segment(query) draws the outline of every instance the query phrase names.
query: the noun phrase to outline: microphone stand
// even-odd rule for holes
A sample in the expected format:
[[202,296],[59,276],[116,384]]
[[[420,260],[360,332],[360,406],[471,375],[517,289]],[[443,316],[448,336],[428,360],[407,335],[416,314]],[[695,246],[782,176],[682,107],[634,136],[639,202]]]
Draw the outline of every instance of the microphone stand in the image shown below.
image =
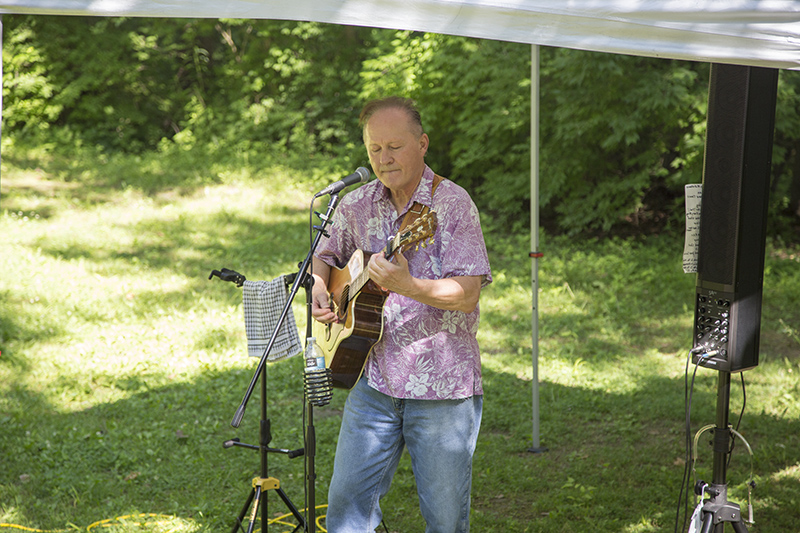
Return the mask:
[[[276,479],[268,477],[268,451],[286,453],[292,457],[302,454],[302,450],[289,451],[267,448],[271,435],[267,415],[266,392],[267,373],[266,362],[300,286],[304,285],[307,297],[307,338],[311,336],[311,290],[313,283],[311,267],[313,255],[322,237],[328,235],[325,230],[331,219],[339,200],[338,192],[332,192],[325,214],[316,213],[322,222],[320,226],[312,226],[316,233],[306,257],[299,267],[299,274],[295,278],[285,304],[272,335],[262,355],[242,400],[231,421],[231,426],[236,428],[240,426],[248,403],[258,381],[261,376],[262,419],[261,424],[261,445],[257,447],[248,445],[243,446],[261,449],[261,478],[253,479],[253,489],[231,533],[235,533],[248,507],[255,498],[248,533],[252,533],[261,495],[264,490],[275,489],[300,523],[294,531],[302,527],[305,533],[314,532],[316,523],[315,484],[316,477],[315,468],[316,444],[315,429],[313,423],[313,406],[304,393],[304,412],[306,423],[304,434],[305,445],[306,487],[306,515],[304,520],[282,491]],[[266,533],[268,524],[267,507],[263,505],[261,518],[262,524],[261,531]],[[241,445],[236,438],[231,445]]]

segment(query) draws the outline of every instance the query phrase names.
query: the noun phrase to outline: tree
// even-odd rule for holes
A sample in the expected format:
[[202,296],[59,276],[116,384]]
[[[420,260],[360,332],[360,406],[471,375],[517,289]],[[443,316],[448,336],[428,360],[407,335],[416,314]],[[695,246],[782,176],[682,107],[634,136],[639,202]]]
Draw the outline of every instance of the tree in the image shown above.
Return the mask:
[[[138,152],[178,146],[184,152],[294,155],[297,163],[351,169],[365,162],[356,115],[365,99],[388,94],[408,95],[419,102],[431,142],[430,165],[471,190],[489,225],[511,231],[527,229],[530,173],[530,45],[424,33],[312,23],[261,20],[52,17],[14,15],[5,18],[4,77],[4,133],[18,139],[33,138],[70,147],[80,144],[111,152]],[[599,234],[627,228],[656,231],[683,221],[683,185],[701,181],[709,71],[708,64],[549,48],[541,48],[540,164],[542,221],[548,231]],[[785,230],[800,222],[800,116],[797,109],[800,74],[783,70],[779,88],[772,186],[772,222]]]

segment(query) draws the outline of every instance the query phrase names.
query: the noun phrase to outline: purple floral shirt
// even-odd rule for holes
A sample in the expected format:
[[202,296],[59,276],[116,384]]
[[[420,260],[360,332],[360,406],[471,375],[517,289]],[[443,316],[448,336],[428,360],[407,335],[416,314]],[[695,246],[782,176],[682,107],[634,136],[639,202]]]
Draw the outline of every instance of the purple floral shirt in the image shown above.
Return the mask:
[[[423,279],[438,279],[457,276],[482,276],[482,287],[491,283],[491,272],[477,209],[466,191],[450,180],[445,180],[438,186],[432,203],[431,189],[434,172],[426,166],[420,184],[403,212],[399,216],[390,201],[388,189],[377,180],[356,189],[343,198],[332,220],[329,239],[321,240],[316,256],[331,266],[342,268],[356,249],[375,253],[384,248],[388,238],[397,234],[405,212],[415,201],[432,208],[437,213],[438,225],[433,242],[424,247],[410,248],[404,252],[412,276]],[[479,307],[470,313],[438,309],[391,292],[384,305],[384,324],[382,338],[373,348],[366,365],[365,374],[371,387],[392,397],[408,399],[457,399],[483,394],[479,348],[476,337],[480,316]]]

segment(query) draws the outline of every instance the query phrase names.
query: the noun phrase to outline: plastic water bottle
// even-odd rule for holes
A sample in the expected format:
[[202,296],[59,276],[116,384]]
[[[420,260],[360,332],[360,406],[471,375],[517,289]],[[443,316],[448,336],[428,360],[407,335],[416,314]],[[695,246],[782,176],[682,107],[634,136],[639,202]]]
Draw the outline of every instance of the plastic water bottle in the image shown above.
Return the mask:
[[326,368],[324,356],[318,346],[315,337],[308,337],[306,346],[305,357],[304,382],[306,401],[315,406],[320,407],[329,404],[332,397],[332,382],[330,369]]

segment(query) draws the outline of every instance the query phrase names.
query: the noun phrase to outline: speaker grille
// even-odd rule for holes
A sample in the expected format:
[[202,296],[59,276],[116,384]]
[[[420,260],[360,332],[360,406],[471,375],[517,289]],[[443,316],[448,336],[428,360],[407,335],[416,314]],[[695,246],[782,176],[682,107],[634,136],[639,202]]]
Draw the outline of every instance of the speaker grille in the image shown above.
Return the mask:
[[698,272],[704,280],[731,286],[736,280],[735,264],[744,151],[749,69],[731,65],[715,65],[711,72],[708,109],[708,122],[705,155],[705,163],[698,258]]
[[707,133],[701,209],[694,344],[696,352],[695,363],[722,371],[737,372],[758,366],[758,358],[768,196],[778,72],[774,69],[714,64],[711,71]]

